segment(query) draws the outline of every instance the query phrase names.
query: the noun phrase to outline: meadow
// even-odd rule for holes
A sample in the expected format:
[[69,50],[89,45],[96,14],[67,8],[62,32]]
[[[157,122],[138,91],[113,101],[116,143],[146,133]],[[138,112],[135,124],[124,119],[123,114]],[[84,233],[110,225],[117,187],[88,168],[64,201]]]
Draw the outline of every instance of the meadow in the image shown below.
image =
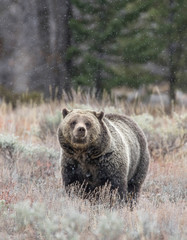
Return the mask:
[[[182,107],[175,109],[172,116],[168,116],[162,107],[155,107],[133,104],[129,105],[122,102],[112,103],[106,99],[100,104],[89,98],[81,100],[78,96],[75,102],[67,103],[64,99],[61,103],[57,102],[42,103],[38,105],[30,104],[17,106],[14,110],[9,104],[1,103],[0,108],[0,240],[32,240],[36,239],[49,240],[85,240],[123,240],[128,239],[136,240],[141,239],[145,240],[162,239],[187,239],[187,180],[186,176],[187,170],[187,110]],[[111,112],[130,115],[142,128],[147,136],[151,157],[149,172],[142,188],[142,192],[138,205],[131,211],[128,206],[117,206],[109,208],[107,202],[103,201],[94,204],[73,194],[67,195],[63,187],[61,180],[59,159],[60,153],[60,147],[57,140],[57,129],[61,119],[61,111],[63,107],[102,110],[107,113]],[[108,197],[106,192],[104,198]]]

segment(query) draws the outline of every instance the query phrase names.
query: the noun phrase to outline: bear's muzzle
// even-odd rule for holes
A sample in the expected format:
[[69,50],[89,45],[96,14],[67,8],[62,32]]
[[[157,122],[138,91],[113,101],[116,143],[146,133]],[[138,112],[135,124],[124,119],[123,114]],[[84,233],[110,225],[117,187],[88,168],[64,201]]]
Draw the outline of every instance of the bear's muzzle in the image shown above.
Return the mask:
[[74,134],[73,134],[75,138],[75,139],[79,140],[83,140],[86,136],[87,135],[87,131],[85,127],[83,126],[79,126],[81,125],[77,126],[74,130]]

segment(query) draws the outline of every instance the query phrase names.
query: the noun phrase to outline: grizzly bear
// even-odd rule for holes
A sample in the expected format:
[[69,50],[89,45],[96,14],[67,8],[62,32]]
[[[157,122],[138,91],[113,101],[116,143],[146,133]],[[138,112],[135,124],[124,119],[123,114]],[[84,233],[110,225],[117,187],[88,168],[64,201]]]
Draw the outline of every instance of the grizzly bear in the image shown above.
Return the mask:
[[84,185],[87,193],[91,192],[109,182],[112,190],[117,190],[121,199],[127,200],[129,195],[132,199],[136,200],[139,195],[141,186],[146,176],[149,163],[149,153],[146,138],[139,126],[131,119],[127,116],[114,114],[108,114],[104,115],[102,111],[98,113],[94,111],[75,109],[71,111],[64,109],[62,110],[63,118],[58,130],[58,138],[62,149],[61,158],[61,169],[62,179],[66,189],[72,184],[77,182]]

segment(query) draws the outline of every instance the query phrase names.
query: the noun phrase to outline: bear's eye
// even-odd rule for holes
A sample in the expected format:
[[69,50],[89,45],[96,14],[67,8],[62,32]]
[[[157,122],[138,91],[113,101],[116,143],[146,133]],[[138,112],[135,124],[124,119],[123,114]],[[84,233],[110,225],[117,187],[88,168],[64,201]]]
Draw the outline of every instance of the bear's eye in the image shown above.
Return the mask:
[[90,122],[86,122],[85,124],[87,128],[91,127],[91,123]]
[[71,124],[72,128],[73,127],[76,125],[76,121],[72,121]]

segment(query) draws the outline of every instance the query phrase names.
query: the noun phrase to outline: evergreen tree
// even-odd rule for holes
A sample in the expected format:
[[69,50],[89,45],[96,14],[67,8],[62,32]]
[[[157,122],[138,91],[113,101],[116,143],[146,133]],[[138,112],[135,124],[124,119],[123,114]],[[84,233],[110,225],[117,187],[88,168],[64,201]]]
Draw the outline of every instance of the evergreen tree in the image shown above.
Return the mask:
[[150,83],[155,80],[154,76],[146,69],[146,64],[151,61],[152,61],[157,57],[161,50],[161,48],[154,42],[152,26],[148,20],[150,10],[154,1],[155,0],[150,0],[148,1],[134,1],[129,3],[127,7],[127,16],[124,20],[124,31],[120,34],[118,43],[118,47],[117,51],[121,52],[122,58],[122,63],[118,65],[116,69],[121,77],[118,83],[122,85],[126,85],[132,87],[138,87],[144,84]]
[[176,1],[172,0],[168,0],[160,1],[162,0],[155,2],[155,4],[150,12],[149,20],[154,24],[154,36],[153,34],[155,44],[159,47],[161,51],[157,58],[154,59],[154,62],[158,64],[163,66],[163,68],[167,70],[166,75],[164,79],[168,81],[170,86],[170,93],[169,91],[170,99],[170,112],[172,107],[176,100],[175,91],[177,84],[184,82],[186,77],[185,74],[187,57],[186,53],[187,31],[186,32],[187,26],[187,4],[185,0]]
[[[75,43],[74,44],[75,47],[69,49],[69,53],[73,55],[75,64],[77,66],[74,70],[74,80],[77,85],[87,85],[96,89],[95,95],[99,100],[102,96],[104,88],[108,91],[114,86],[121,81],[122,76],[118,73],[118,67],[122,62],[123,54],[119,48],[119,40],[122,36],[123,32],[128,32],[128,24],[134,22],[139,18],[140,14],[148,9],[151,1],[132,1],[116,0],[118,1],[104,0],[87,1],[85,0],[74,0],[73,3],[76,8],[75,17],[71,22],[71,27],[73,34]],[[136,2],[136,8],[131,6],[135,6]]]
[[[187,4],[184,0],[176,1],[172,0],[156,1],[150,1],[149,7],[145,13],[139,15],[138,21],[128,23],[126,30],[122,35],[120,39],[120,48],[123,53],[124,67],[120,66],[118,68],[119,73],[125,77],[121,79],[121,84],[127,84],[133,87],[141,85],[143,83],[148,83],[152,81],[168,81],[170,88],[169,94],[170,98],[170,113],[172,109],[172,105],[176,102],[175,90],[177,85],[184,84],[186,78],[185,74],[187,58],[186,51],[187,33],[186,29],[187,25],[187,17],[186,13],[187,9]],[[131,4],[131,9],[137,9],[141,1],[136,1]],[[146,63],[150,63],[154,70],[150,74],[150,69],[145,67],[147,67]]]

